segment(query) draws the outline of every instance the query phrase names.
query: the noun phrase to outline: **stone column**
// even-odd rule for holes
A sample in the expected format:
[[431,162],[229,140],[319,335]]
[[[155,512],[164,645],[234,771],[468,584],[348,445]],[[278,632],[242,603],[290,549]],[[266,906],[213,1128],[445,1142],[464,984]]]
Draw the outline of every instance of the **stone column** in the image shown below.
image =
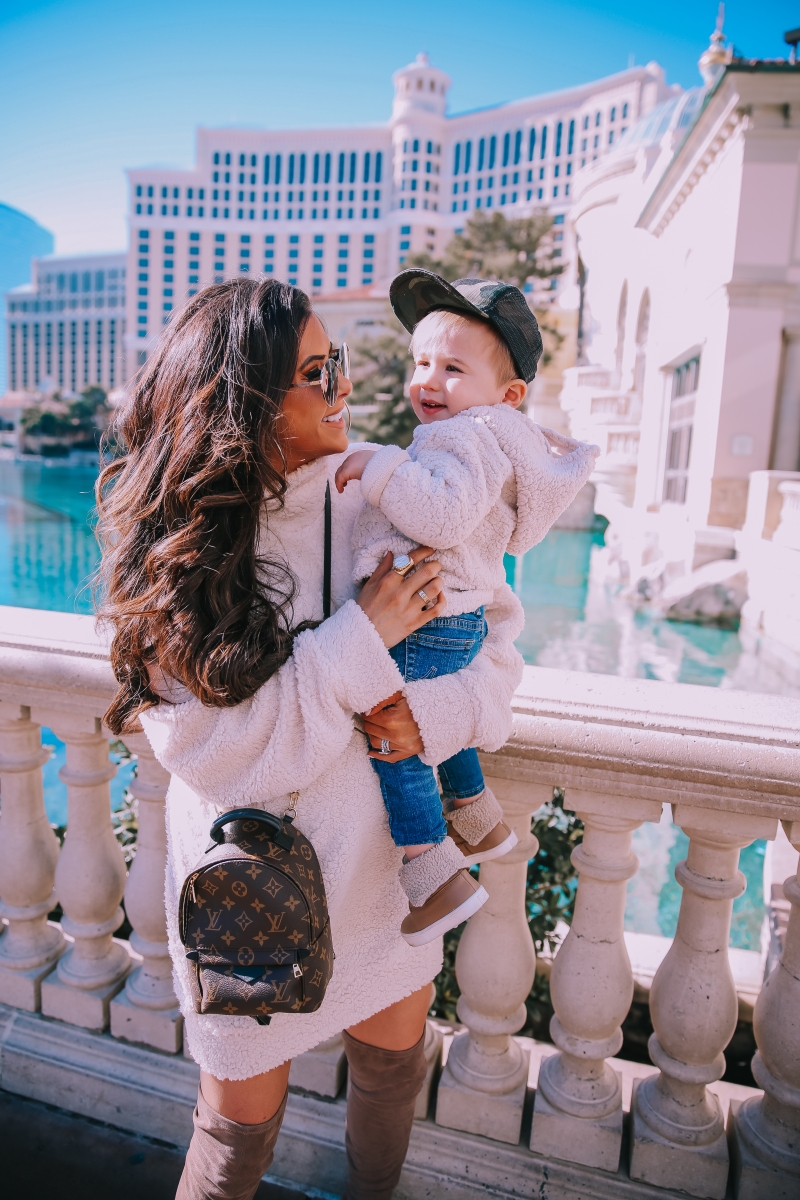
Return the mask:
[[124,990],[110,1002],[111,1035],[173,1053],[181,1050],[183,1022],[173,990],[172,967],[167,939],[164,893],[166,861],[166,832],[164,806],[170,775],[156,760],[145,734],[126,735],[125,744],[137,757],[137,771],[129,789],[138,802],[137,847],[125,890],[125,909],[133,930],[130,939],[131,950],[143,960],[128,976]]
[[126,873],[122,852],[111,827],[109,782],[116,772],[116,766],[109,761],[108,739],[102,733],[99,719],[53,715],[49,723],[66,745],[67,761],[59,776],[68,787],[68,827],[55,878],[56,893],[64,911],[61,928],[74,942],[60,959],[56,971],[42,984],[42,1011],[45,1015],[98,1031],[108,1026],[110,998],[121,988],[132,963],[126,947],[111,938],[124,919],[120,901],[125,887]]
[[66,944],[58,926],[47,923],[47,915],[56,905],[53,881],[59,850],[57,840],[45,813],[41,769],[50,754],[41,744],[40,726],[31,721],[29,708],[0,702],[0,787],[2,791],[2,815],[0,823],[0,913],[9,923],[0,941],[0,1002],[29,1011],[39,1009],[41,980],[50,973]]
[[637,872],[638,860],[631,850],[632,831],[647,820],[657,822],[661,816],[661,804],[648,801],[629,801],[601,793],[569,791],[567,801],[585,824],[584,839],[571,856],[580,878],[571,928],[554,961],[551,976],[551,998],[555,1012],[549,1029],[560,1052],[542,1060],[533,1116],[531,1149],[539,1153],[613,1172],[618,1170],[622,1139],[622,1090],[619,1076],[605,1060],[617,1054],[622,1044],[621,1023],[627,1014],[633,997],[633,978],[624,938],[625,882]]
[[630,1172],[632,1179],[719,1200],[726,1195],[729,1161],[720,1101],[706,1086],[722,1077],[725,1070],[724,1050],[735,1031],[739,1006],[727,952],[733,900],[744,892],[747,883],[737,868],[740,850],[758,837],[774,838],[778,823],[773,819],[675,805],[673,819],[690,837],[688,856],[675,870],[683,891],[676,936],[652,983],[649,1006],[655,1031],[649,1042],[651,1059],[661,1072],[635,1085],[632,1104],[633,1134]]
[[[733,1161],[736,1200],[794,1200],[800,1193],[800,868],[798,864],[798,873],[784,882],[784,893],[791,907],[781,960],[767,978],[755,1006],[754,1028],[758,1049],[753,1060],[752,1069],[757,1083],[764,1091],[764,1097],[732,1102],[729,1117],[729,1130]],[[786,822],[784,827],[792,844],[800,850],[800,822]]]
[[783,330],[784,349],[781,385],[777,414],[771,466],[773,470],[797,471],[800,467],[800,327],[791,327]]
[[289,1085],[326,1097],[336,1098],[341,1090],[347,1071],[347,1064],[342,1035],[337,1033],[314,1048],[294,1058],[291,1063]]
[[455,967],[461,993],[456,1012],[468,1030],[454,1037],[437,1093],[436,1123],[513,1144],[519,1141],[529,1064],[528,1057],[511,1037],[526,1023],[526,999],[532,986],[535,968],[535,953],[525,910],[525,891],[528,860],[534,856],[539,846],[530,832],[531,813],[552,798],[552,788],[487,778],[518,838],[518,845],[502,859],[481,864],[481,880],[491,898],[469,921],[459,943]]

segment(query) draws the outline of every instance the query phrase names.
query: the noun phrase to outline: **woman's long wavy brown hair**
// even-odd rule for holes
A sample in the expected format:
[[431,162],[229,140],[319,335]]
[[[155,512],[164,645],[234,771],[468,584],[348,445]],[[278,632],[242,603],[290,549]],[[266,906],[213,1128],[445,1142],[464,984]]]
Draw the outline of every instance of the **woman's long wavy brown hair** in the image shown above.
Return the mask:
[[111,662],[119,688],[104,718],[115,734],[130,728],[139,713],[159,700],[150,687],[148,663],[188,687],[204,704],[220,707],[235,705],[253,694],[291,654],[294,581],[286,566],[258,557],[259,526],[267,500],[282,502],[286,479],[270,462],[281,461],[275,421],[295,373],[301,336],[310,314],[309,298],[298,289],[270,280],[238,279],[201,291],[169,325],[118,418],[112,435],[125,454],[104,467],[97,484],[98,534],[102,549],[99,617],[112,627]]

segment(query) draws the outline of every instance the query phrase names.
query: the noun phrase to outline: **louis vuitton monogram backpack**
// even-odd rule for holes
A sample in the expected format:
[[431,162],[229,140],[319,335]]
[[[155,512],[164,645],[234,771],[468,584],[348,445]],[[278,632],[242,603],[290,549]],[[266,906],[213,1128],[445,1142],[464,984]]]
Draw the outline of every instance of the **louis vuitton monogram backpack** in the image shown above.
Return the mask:
[[309,840],[294,827],[291,813],[279,818],[263,810],[247,808],[228,811],[213,822],[211,830],[212,845],[183,883],[179,911],[180,938],[186,949],[195,1008],[197,1013],[253,1017],[261,1024],[268,1024],[274,1012],[308,1013],[319,1009],[332,973],[334,956],[324,885],[317,856]]

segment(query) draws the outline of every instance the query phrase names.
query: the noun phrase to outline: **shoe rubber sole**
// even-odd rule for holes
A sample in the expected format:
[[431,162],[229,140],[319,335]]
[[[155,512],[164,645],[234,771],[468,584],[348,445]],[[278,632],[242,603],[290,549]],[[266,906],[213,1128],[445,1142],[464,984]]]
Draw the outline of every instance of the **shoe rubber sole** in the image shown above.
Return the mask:
[[400,933],[404,940],[410,945],[414,947],[425,945],[466,920],[481,908],[489,897],[485,889],[479,885],[476,891],[459,906],[429,926],[412,933]]
[[464,865],[467,867],[499,858],[503,856],[511,850],[518,842],[517,834],[512,830],[504,841],[498,845],[482,853],[478,853],[464,856]]

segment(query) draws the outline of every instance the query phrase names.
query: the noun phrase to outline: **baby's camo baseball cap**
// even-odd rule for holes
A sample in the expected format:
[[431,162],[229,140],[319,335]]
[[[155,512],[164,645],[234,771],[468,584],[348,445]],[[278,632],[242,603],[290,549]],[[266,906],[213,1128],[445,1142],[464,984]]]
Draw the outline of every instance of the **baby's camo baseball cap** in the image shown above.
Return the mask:
[[393,310],[405,328],[412,334],[421,320],[433,311],[445,309],[488,320],[507,344],[521,378],[528,384],[535,377],[538,363],[543,351],[543,343],[537,320],[527,305],[524,295],[517,287],[498,281],[464,277],[451,283],[426,268],[410,268],[399,273],[392,282],[389,295]]

